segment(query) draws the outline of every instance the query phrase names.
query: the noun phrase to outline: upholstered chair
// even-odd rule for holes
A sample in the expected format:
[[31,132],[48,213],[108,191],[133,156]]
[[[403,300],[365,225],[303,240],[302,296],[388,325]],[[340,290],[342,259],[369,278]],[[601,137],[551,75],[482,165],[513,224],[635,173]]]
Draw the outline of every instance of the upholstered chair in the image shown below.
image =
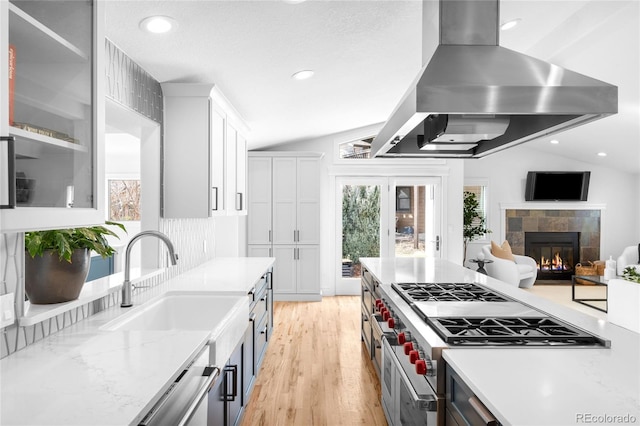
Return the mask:
[[618,276],[622,276],[623,270],[627,267],[632,266],[640,272],[640,248],[637,246],[629,246],[624,249],[622,254],[617,258],[616,265],[616,272]]
[[491,245],[484,245],[481,250],[487,260],[491,260],[491,263],[486,263],[485,267],[488,276],[499,280],[520,288],[532,288],[536,279],[538,270],[535,260],[531,257],[512,254],[514,260],[497,257],[492,253]]

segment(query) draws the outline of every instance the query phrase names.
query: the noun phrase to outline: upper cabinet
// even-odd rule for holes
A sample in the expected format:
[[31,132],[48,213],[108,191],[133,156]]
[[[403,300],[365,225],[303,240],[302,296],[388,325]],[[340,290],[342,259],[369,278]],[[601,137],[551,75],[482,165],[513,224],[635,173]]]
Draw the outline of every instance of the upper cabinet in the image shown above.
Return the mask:
[[4,232],[79,226],[104,222],[103,155],[104,121],[104,44],[102,3],[87,1],[77,2],[48,0],[0,1],[0,155],[0,206],[0,229]]
[[246,214],[246,140],[238,129],[244,128],[235,117],[233,109],[213,84],[163,83],[162,87],[164,99],[163,180],[163,218],[204,218],[213,216]]

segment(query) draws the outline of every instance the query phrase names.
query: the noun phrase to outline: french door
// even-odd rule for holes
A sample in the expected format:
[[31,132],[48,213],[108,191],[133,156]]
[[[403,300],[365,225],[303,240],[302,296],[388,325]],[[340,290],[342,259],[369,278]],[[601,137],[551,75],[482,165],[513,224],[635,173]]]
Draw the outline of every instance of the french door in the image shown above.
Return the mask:
[[436,177],[336,177],[337,230],[336,247],[336,294],[358,294],[361,272],[360,257],[440,257],[441,213],[441,179]]

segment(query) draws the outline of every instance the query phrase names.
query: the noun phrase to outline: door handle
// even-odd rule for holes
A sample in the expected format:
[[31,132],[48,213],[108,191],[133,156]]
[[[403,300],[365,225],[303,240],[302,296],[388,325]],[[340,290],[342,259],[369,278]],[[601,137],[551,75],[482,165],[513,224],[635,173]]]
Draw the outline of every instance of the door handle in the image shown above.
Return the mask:
[[213,211],[217,211],[218,209],[218,187],[212,187],[211,197],[212,209]]
[[[3,170],[6,166],[7,173],[6,180],[7,189],[6,196],[2,194],[2,190],[0,187],[0,209],[12,209],[16,207],[16,184],[15,161],[15,138],[12,136],[8,136],[4,137],[0,137],[0,142],[6,142],[6,148],[4,143],[0,144],[0,164]],[[3,183],[4,177],[0,176],[0,183]]]
[[436,251],[439,251],[440,249],[440,236],[438,236],[440,235],[436,236],[435,247]]
[[236,194],[236,210],[242,210],[243,208],[243,193],[239,192],[237,193]]
[[[234,401],[237,396],[238,372],[238,365],[231,365],[224,367],[225,375],[225,392],[223,396],[224,401]],[[232,377],[231,384],[232,382],[232,389],[233,390],[229,391],[228,384],[229,384],[228,379],[228,374],[226,373],[231,373]]]

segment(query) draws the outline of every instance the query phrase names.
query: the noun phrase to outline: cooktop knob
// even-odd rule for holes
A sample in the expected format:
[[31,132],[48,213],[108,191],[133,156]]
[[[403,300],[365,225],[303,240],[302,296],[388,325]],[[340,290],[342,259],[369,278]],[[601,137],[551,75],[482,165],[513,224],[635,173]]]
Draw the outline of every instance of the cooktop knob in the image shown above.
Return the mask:
[[425,360],[423,359],[417,359],[415,363],[415,369],[417,374],[422,375],[426,375],[427,373],[427,364]]
[[398,344],[403,345],[404,345],[407,340],[406,341],[406,336],[404,332],[400,332],[399,334],[398,332],[397,338]]
[[391,317],[387,320],[387,324],[389,328],[393,329],[395,326],[395,319],[392,317]]
[[413,343],[411,342],[405,342],[403,346],[405,355],[409,355],[410,352],[413,351]]
[[418,350],[413,350],[409,352],[409,360],[411,364],[415,364],[417,360],[418,360],[420,359]]
[[384,321],[388,321],[390,318],[390,313],[385,308],[384,311],[382,314],[382,318]]

